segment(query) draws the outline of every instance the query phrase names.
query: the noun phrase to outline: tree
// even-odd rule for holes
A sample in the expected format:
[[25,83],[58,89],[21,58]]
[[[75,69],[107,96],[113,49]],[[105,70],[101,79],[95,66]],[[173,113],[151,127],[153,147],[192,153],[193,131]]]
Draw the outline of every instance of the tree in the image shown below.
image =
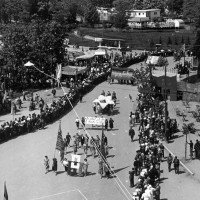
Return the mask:
[[171,37],[169,35],[168,38],[167,45],[171,45],[172,43]]
[[162,37],[160,35],[159,40],[159,44],[162,44]]
[[126,27],[128,22],[128,17],[126,13],[127,12],[120,11],[122,12],[119,12],[113,16],[112,21],[115,28],[122,29]]
[[182,34],[181,40],[181,44],[185,44],[184,38]]
[[149,46],[150,44],[150,48],[154,48],[155,44],[153,38],[151,38],[150,42]]
[[174,38],[174,45],[178,45],[178,40],[176,36]]
[[99,15],[97,11],[95,6],[91,5],[90,6],[90,7],[86,13],[85,14],[85,18],[86,22],[92,26],[93,28],[94,24],[100,23],[99,22],[100,20]]
[[[200,49],[199,45],[194,45],[192,49],[194,54],[198,59],[199,62],[200,59]],[[196,37],[195,44],[200,44],[200,31],[197,31]],[[199,78],[200,76],[200,62],[197,63],[199,63],[198,68],[198,72],[197,73]]]
[[108,8],[106,7],[111,8],[113,4],[113,2],[114,0],[91,0],[91,3],[96,6],[101,7],[105,7]]
[[190,45],[191,44],[190,39],[190,37],[188,35],[186,42],[187,45]]
[[182,14],[183,10],[183,4],[184,0],[167,0],[166,3],[166,5],[168,9],[172,14],[175,13],[178,15]]
[[126,10],[130,10],[131,9],[133,5],[131,0],[115,0],[113,3],[113,4],[115,7],[117,11],[121,11],[125,12]]
[[195,27],[200,27],[200,1],[194,0],[184,0],[183,5],[183,14],[186,19],[190,19],[193,23]]

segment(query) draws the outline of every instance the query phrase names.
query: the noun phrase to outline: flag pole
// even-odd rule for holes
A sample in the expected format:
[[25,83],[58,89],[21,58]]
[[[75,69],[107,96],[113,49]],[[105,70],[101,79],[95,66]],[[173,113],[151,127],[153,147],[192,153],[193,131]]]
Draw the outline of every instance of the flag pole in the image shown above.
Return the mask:
[[[61,130],[61,120],[59,120],[59,127]],[[54,155],[54,159],[55,157],[56,152],[56,148],[55,146]],[[56,141],[56,143],[57,143],[57,142]]]

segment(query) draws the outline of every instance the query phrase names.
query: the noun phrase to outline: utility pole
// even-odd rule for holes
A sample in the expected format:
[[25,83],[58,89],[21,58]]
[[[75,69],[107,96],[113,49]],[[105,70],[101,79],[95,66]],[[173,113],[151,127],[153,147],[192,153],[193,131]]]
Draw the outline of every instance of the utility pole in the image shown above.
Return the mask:
[[165,75],[164,84],[165,82],[164,87],[164,93],[165,107],[165,133],[164,137],[167,142],[167,86],[166,88],[167,84],[167,68],[166,70],[167,64],[167,60],[165,57],[164,60],[165,58],[164,63],[165,71]]

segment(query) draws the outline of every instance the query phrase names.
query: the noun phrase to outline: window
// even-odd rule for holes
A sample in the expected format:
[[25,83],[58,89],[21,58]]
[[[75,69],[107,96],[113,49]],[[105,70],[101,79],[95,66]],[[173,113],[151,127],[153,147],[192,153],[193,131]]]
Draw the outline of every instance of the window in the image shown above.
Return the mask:
[[154,15],[157,15],[157,12],[154,12]]
[[140,12],[139,15],[141,14]]

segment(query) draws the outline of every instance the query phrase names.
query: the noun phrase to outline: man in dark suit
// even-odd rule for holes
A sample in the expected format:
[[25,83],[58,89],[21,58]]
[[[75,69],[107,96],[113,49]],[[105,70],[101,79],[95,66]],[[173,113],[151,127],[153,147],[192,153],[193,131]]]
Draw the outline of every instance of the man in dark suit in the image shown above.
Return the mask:
[[133,142],[133,140],[135,133],[134,129],[131,127],[130,126],[129,135],[131,138],[131,142]]

